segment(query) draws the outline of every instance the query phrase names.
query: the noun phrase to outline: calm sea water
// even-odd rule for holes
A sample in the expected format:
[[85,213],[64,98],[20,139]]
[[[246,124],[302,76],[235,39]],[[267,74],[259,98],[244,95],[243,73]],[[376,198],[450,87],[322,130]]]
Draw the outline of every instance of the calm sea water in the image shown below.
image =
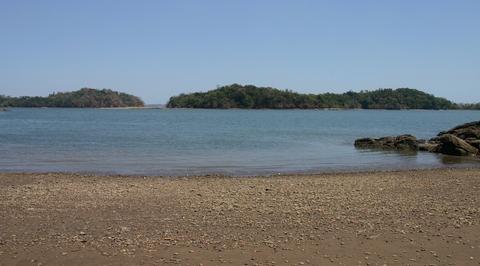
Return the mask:
[[134,110],[90,109],[18,109],[0,113],[0,172],[39,172],[52,171],[157,175],[184,175],[220,173],[238,175],[270,174],[296,172],[311,172],[440,167],[445,166],[479,166],[480,161],[423,153],[405,153],[358,150],[353,147],[353,140],[360,137],[394,135],[409,133],[421,138],[429,138],[441,131],[462,123],[480,119],[480,111],[443,111],[313,110],[217,110],[149,109]]

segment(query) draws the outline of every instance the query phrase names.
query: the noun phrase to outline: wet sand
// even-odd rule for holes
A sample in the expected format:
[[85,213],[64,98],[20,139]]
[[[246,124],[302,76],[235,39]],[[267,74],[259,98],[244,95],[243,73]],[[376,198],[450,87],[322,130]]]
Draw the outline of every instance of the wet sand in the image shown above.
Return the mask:
[[460,265],[480,265],[480,169],[439,169],[432,170],[264,177],[223,177],[219,176],[175,178],[158,177],[92,176],[73,174],[0,174],[0,265],[161,265],[168,264],[191,265]]

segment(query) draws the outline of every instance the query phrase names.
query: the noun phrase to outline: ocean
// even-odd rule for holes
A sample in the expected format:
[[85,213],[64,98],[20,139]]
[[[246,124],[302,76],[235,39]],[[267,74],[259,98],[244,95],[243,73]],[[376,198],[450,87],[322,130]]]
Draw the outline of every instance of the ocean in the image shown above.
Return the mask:
[[185,109],[45,109],[13,108],[8,112],[0,112],[0,172],[72,172],[102,174],[154,175],[173,176],[219,174],[246,176],[251,175],[270,175],[294,173],[314,173],[344,171],[382,170],[445,167],[461,167],[480,166],[480,161],[472,158],[462,158],[421,152],[417,153],[405,153],[356,149],[353,145],[355,138],[407,134],[427,139],[442,131],[463,123],[480,119],[480,111],[368,110],[219,110]]

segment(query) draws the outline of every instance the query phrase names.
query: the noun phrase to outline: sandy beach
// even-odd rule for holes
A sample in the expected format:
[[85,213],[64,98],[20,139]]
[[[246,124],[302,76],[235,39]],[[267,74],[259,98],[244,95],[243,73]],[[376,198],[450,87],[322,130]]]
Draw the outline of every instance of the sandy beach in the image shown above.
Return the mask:
[[438,169],[431,170],[262,177],[226,177],[218,176],[177,178],[125,176],[93,176],[74,174],[0,174],[0,265],[159,265],[168,264],[191,265],[449,265],[480,265],[480,169]]

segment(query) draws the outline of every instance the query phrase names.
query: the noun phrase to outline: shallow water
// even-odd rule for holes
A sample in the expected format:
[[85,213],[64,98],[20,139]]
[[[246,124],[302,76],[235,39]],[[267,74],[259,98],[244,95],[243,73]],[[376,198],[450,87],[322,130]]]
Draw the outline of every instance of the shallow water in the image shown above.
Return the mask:
[[35,172],[58,171],[150,175],[186,175],[219,173],[237,175],[269,174],[299,172],[320,172],[385,169],[426,168],[448,166],[480,166],[479,160],[450,157],[427,153],[405,153],[358,150],[353,147],[354,140],[360,137],[394,135],[409,133],[421,138],[429,138],[442,131],[462,123],[480,119],[480,111],[417,111],[353,110],[214,110],[158,109],[123,110],[111,109],[29,109],[17,108],[0,114],[0,172]]

